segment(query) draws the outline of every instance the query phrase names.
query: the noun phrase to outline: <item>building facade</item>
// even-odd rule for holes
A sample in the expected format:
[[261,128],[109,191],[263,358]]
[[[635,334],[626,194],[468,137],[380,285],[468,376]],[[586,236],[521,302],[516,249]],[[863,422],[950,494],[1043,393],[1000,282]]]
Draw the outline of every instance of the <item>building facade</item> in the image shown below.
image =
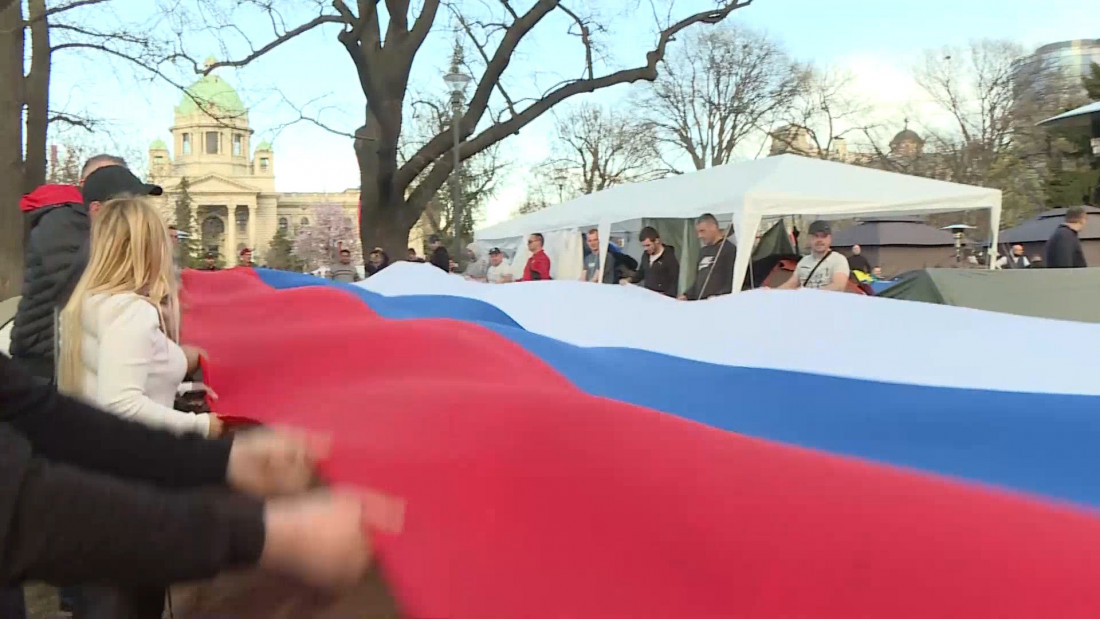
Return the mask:
[[893,137],[889,144],[889,153],[882,153],[862,151],[849,147],[847,141],[841,137],[834,138],[828,146],[828,153],[823,152],[806,128],[790,125],[782,126],[771,133],[769,155],[794,154],[855,165],[872,166],[879,164],[892,163],[889,169],[904,168],[925,155],[925,140],[917,133],[909,129],[907,120],[905,127]]
[[1084,93],[1083,79],[1091,75],[1091,64],[1100,64],[1100,39],[1080,39],[1057,42],[1041,46],[1034,53],[1019,60],[1014,68],[1014,77],[1018,84],[1033,87],[1047,92],[1060,91],[1072,96],[1078,96]]
[[[273,146],[265,141],[254,145],[248,110],[233,87],[217,75],[208,74],[187,89],[179,105],[175,108],[170,143],[157,138],[149,148],[150,180],[165,188],[159,204],[168,221],[174,221],[177,199],[185,179],[192,202],[193,237],[199,240],[203,252],[216,252],[229,264],[234,263],[240,250],[251,248],[256,261],[261,264],[273,237],[280,229],[292,240],[300,228],[310,224],[312,208],[322,204],[339,204],[354,221],[358,217],[359,191],[287,193],[275,191],[276,158]],[[412,239],[421,243],[419,230],[413,230]]]

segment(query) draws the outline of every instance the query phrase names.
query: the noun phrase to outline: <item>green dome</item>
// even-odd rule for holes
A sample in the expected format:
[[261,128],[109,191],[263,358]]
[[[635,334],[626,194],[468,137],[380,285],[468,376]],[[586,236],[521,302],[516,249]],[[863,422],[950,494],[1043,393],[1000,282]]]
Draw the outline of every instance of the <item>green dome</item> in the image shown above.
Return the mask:
[[212,111],[216,110],[218,114],[236,117],[246,114],[247,110],[237,93],[227,82],[217,75],[209,74],[200,79],[188,88],[180,104],[177,108],[177,112],[182,115],[189,115],[208,110]]
[[162,139],[158,138],[152,142],[150,146],[150,150],[167,150],[167,145]]
[[256,147],[256,151],[271,151],[272,147],[271,143],[266,140],[264,140]]

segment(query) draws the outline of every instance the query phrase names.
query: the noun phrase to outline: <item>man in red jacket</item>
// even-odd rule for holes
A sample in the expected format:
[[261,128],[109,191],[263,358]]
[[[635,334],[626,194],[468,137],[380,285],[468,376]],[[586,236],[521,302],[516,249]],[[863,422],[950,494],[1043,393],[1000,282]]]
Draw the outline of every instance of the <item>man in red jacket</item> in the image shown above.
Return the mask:
[[538,233],[534,233],[527,239],[527,245],[531,255],[526,264],[522,281],[531,281],[550,280],[551,262],[543,248],[544,244],[544,238],[542,234]]

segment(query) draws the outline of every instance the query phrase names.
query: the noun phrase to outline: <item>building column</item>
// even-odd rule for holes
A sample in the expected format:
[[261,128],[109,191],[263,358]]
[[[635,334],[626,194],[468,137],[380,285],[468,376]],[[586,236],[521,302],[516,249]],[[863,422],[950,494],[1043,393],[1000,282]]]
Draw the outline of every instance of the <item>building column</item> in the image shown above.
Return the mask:
[[255,254],[257,251],[257,220],[258,206],[254,203],[248,205],[248,227],[247,227],[249,242],[249,246]]
[[227,266],[236,266],[238,259],[236,245],[237,245],[236,236],[235,207],[231,206],[227,206],[228,216],[228,220],[226,226],[226,232],[225,236],[227,248],[225,257]]

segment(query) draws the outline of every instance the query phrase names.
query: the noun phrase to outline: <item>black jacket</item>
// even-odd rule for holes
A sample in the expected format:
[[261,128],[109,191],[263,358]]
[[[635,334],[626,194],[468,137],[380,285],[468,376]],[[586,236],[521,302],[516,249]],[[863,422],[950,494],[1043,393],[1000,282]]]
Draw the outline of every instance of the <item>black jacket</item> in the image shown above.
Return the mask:
[[863,254],[849,256],[847,260],[851,271],[858,270],[870,275],[872,271],[872,267],[867,259]]
[[1048,240],[1044,248],[1044,256],[1043,260],[1045,268],[1083,268],[1087,266],[1080,241],[1077,232],[1062,223]]
[[721,242],[700,248],[695,281],[684,295],[690,300],[700,300],[720,295],[730,294],[732,290],[733,271],[736,255],[736,247],[726,239]]
[[432,251],[430,258],[430,263],[446,272],[450,273],[450,257],[448,252],[445,247],[441,246]]
[[22,293],[11,335],[10,351],[14,357],[23,361],[37,375],[43,378],[53,378],[54,324],[54,310],[63,308],[87,264],[90,236],[90,221],[79,192],[75,187],[62,185],[45,185],[24,197],[20,205],[28,215],[30,228]]
[[635,284],[643,283],[645,288],[671,297],[676,297],[678,293],[680,264],[675,254],[675,248],[666,244],[662,253],[655,262],[651,262],[651,256],[647,253],[643,253],[641,264],[630,281]]
[[[35,578],[56,584],[95,583],[118,585],[157,585],[209,577],[222,570],[251,565],[259,559],[264,543],[263,507],[261,502],[237,495],[185,489],[224,483],[231,442],[179,437],[133,423],[56,394],[52,389],[39,386],[8,357],[0,355],[0,583],[8,585]],[[153,485],[178,490],[174,492],[155,489]]]

